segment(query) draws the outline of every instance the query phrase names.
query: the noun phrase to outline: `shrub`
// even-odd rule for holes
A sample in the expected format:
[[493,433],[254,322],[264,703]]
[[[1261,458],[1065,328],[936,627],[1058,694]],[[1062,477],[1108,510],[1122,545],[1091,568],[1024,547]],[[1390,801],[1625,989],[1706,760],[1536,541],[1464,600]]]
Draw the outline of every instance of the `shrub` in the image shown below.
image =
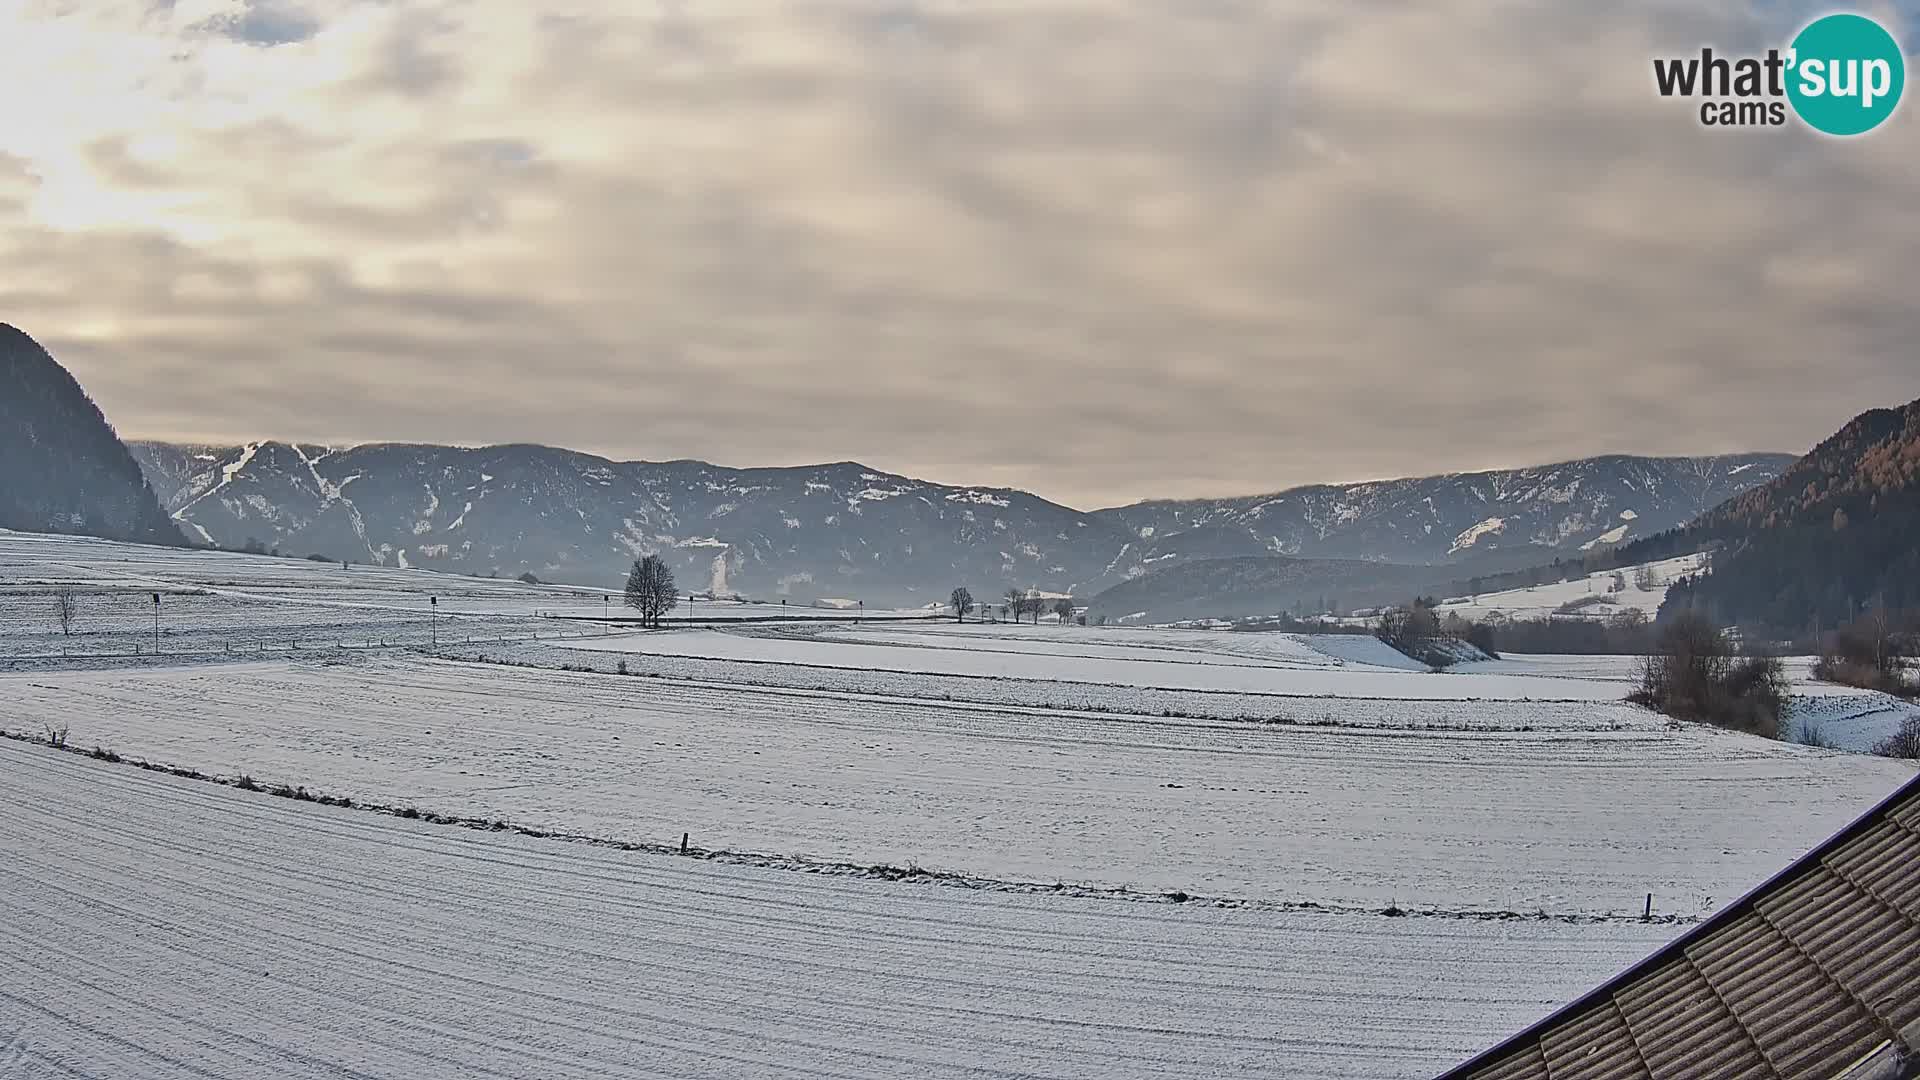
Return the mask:
[[627,661],[623,659],[618,662],[616,669],[617,674],[624,676],[629,675],[630,673]]
[[57,728],[48,723],[44,728],[45,740],[49,746],[56,748],[65,748],[68,738],[69,726],[63,724]]
[[524,572],[516,579],[523,583],[531,585],[537,585],[541,584],[540,579],[530,572]]
[[1920,717],[1910,716],[1904,720],[1898,731],[1877,743],[1872,749],[1874,754],[1885,757],[1913,760],[1920,760]]
[[1822,728],[1810,722],[1803,722],[1796,735],[1795,741],[1805,746],[1833,750],[1839,749],[1838,744],[1825,734]]

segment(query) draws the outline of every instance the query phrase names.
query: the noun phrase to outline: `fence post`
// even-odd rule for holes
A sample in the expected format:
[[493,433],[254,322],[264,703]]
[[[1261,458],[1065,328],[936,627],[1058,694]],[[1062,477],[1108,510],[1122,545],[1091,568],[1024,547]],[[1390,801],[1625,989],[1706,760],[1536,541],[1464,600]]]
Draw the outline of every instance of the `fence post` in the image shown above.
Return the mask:
[[689,833],[683,832],[682,841],[680,847],[680,854],[684,855],[688,853],[689,841]]
[[1645,911],[1643,915],[1643,921],[1650,922],[1651,916],[1652,894],[1649,892],[1646,897],[1646,902]]

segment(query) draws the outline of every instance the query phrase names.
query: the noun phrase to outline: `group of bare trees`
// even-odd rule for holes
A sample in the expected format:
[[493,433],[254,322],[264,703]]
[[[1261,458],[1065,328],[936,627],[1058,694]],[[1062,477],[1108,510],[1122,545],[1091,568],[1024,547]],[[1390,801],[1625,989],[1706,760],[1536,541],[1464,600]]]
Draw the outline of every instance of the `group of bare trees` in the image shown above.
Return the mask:
[[1074,617],[1075,605],[1070,598],[1055,598],[1051,600],[1016,588],[1010,588],[1006,594],[1006,602],[1003,609],[1015,623],[1025,616],[1029,617],[1036,626],[1042,615],[1050,613],[1058,617],[1061,626],[1070,623]]
[[[1001,617],[1017,622],[1029,616],[1036,625],[1043,614],[1052,613],[1058,617],[1063,626],[1073,620],[1077,609],[1072,599],[1063,597],[1050,600],[1017,588],[1009,588],[997,610]],[[977,610],[987,612],[989,607],[977,603],[967,587],[956,587],[950,595],[949,605],[960,622]]]
[[1864,615],[1820,640],[1820,656],[1812,673],[1824,680],[1911,697],[1920,697],[1920,678],[1913,673],[1916,654],[1920,654],[1920,613],[1894,613],[1878,603]]
[[1375,637],[1402,653],[1436,668],[1448,667],[1458,659],[1458,652],[1449,645],[1454,642],[1467,642],[1477,647],[1489,657],[1498,658],[1493,627],[1489,624],[1472,622],[1453,612],[1440,616],[1438,600],[1428,595],[1414,598],[1409,605],[1382,610],[1375,628]]
[[1715,623],[1697,611],[1685,610],[1657,624],[1653,649],[1644,657],[1639,686],[1628,699],[1679,719],[1696,721],[1776,739],[1781,738],[1789,692],[1781,661],[1771,656],[1739,656],[1727,636]]

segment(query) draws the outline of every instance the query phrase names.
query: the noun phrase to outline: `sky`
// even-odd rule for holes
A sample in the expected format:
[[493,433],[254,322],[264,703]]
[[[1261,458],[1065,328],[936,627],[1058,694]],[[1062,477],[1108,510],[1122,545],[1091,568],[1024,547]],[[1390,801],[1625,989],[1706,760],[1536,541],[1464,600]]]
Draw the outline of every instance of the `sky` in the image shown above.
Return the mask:
[[[1246,494],[1299,484],[1535,464],[1593,454],[1803,450],[1863,409],[1920,398],[1920,129],[1911,100],[1873,134],[1841,141],[1791,127],[1712,132],[1690,104],[1654,94],[1652,57],[1784,44],[1815,7],[1777,3],[1240,0],[660,1],[537,5],[515,0],[0,0],[0,319],[30,332],[76,374],[124,436],[199,441],[549,443],[625,459],[698,458],[739,467],[851,460],[929,480],[1019,487],[1083,509],[1146,498]],[[1913,51],[1916,11],[1867,5]]]

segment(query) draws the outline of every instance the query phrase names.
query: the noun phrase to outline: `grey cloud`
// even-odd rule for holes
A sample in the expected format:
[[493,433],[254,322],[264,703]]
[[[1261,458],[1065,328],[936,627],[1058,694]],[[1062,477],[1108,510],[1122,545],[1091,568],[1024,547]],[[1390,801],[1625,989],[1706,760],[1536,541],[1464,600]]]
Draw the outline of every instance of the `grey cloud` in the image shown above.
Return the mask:
[[286,234],[282,245],[205,247],[136,229],[65,235],[13,213],[0,169],[0,254],[46,269],[41,283],[0,285],[4,314],[74,356],[119,427],[136,434],[558,443],[613,455],[773,464],[850,458],[931,478],[1018,485],[1078,505],[1550,460],[1590,453],[1800,449],[1862,408],[1920,395],[1916,315],[1903,294],[1920,266],[1913,109],[1869,139],[1842,144],[1790,132],[1709,133],[1647,85],[1649,56],[1711,41],[1764,43],[1793,22],[1652,6],[1139,5],[1123,11],[1061,2],[1024,9],[881,7],[539,20],[496,113],[439,104],[498,77],[459,35],[483,11],[451,8],[392,23],[341,106],[402,97],[434,118],[403,139],[304,129],[297,117],[199,135],[188,160],[164,174],[96,142],[92,167],[116,189],[160,181],[219,193],[238,236]]

